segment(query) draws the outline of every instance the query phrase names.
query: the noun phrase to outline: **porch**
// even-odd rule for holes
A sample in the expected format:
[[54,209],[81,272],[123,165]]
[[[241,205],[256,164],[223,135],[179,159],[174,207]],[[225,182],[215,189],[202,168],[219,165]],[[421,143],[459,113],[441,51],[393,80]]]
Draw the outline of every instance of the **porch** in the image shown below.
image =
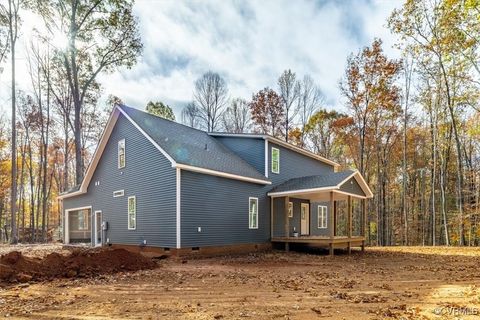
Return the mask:
[[363,251],[365,247],[366,200],[372,196],[371,192],[359,173],[355,171],[346,171],[327,174],[323,176],[314,176],[291,179],[273,189],[268,194],[271,199],[271,243],[283,243],[286,251],[290,249],[290,244],[301,244],[329,249],[330,255],[334,255],[334,249],[346,249],[350,254],[353,247],[360,247]]

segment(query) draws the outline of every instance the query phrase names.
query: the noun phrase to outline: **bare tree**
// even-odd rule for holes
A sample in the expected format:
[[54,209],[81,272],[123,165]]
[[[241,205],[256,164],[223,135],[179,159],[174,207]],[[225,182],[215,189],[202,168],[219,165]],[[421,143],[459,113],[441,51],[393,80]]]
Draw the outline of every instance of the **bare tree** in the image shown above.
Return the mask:
[[225,80],[217,73],[209,71],[196,80],[195,84],[194,99],[197,104],[198,114],[203,126],[206,128],[207,132],[212,132],[217,128],[219,120],[221,119],[223,111],[228,99],[227,97],[228,89]]
[[226,132],[237,133],[241,133],[248,132],[250,125],[250,117],[251,119],[248,103],[247,101],[241,98],[233,99],[231,104],[225,111],[223,115],[222,120],[223,126]]
[[199,126],[199,111],[194,101],[192,101],[186,105],[182,111],[181,115],[182,117],[182,123],[193,128],[198,128]]
[[298,112],[298,105],[295,103],[299,97],[300,93],[300,83],[296,79],[296,74],[289,69],[284,71],[278,80],[279,91],[285,116],[285,129],[285,140],[288,142],[289,131],[292,123]]
[[325,101],[324,97],[320,90],[315,84],[313,80],[309,75],[305,75],[300,85],[300,89],[298,103],[298,107],[300,119],[301,131],[301,145],[304,146],[305,144],[305,134],[307,124],[314,113],[317,112]]

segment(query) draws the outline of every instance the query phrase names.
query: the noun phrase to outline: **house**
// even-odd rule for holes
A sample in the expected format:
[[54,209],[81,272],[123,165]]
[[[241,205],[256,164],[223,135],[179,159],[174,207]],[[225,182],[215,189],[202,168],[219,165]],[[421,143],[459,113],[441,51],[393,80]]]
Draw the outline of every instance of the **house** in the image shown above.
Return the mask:
[[333,255],[333,248],[365,247],[364,231],[366,206],[361,204],[373,194],[358,171],[336,171],[337,163],[270,136],[259,134],[206,133],[120,104],[114,108],[81,185],[59,197],[62,201],[64,216],[64,243],[87,242],[94,246],[111,245],[181,253],[193,251],[221,251],[254,250],[280,244],[288,248],[290,243],[302,243],[328,247]]

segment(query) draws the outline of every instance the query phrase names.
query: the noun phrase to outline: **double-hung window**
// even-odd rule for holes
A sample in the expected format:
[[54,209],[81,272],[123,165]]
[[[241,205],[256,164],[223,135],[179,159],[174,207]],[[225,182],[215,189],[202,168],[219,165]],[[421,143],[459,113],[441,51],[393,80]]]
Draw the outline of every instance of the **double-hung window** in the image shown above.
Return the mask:
[[131,196],[129,197],[128,198],[128,230],[135,230],[136,228],[136,198],[135,196]]
[[118,168],[120,169],[125,167],[125,139],[121,139],[123,140],[118,141]]
[[327,227],[327,206],[323,206],[319,205],[318,208],[317,215],[318,219],[317,224],[318,222],[318,228],[321,229],[326,229]]
[[249,197],[249,229],[258,229],[258,198]]
[[272,146],[271,153],[271,171],[274,173],[279,174],[280,168],[280,150],[277,148],[273,148]]

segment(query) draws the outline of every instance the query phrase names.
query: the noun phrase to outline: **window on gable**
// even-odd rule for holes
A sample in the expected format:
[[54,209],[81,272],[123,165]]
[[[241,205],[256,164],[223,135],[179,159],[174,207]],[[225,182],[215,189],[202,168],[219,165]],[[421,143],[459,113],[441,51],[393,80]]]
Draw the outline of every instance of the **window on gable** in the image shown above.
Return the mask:
[[135,230],[136,228],[136,198],[135,196],[132,196],[128,197],[128,229],[131,230]]
[[119,169],[125,167],[125,139],[123,139],[118,142],[118,167]]
[[277,148],[273,148],[272,146],[271,153],[271,171],[274,173],[278,174],[280,169],[279,166],[280,166],[279,162],[280,154],[280,150]]
[[249,197],[249,229],[258,229],[258,198]]
[[288,205],[288,217],[291,218],[293,217],[293,202],[289,202]]
[[318,228],[321,229],[326,229],[327,227],[327,206],[320,206],[319,204],[317,213],[318,221]]

